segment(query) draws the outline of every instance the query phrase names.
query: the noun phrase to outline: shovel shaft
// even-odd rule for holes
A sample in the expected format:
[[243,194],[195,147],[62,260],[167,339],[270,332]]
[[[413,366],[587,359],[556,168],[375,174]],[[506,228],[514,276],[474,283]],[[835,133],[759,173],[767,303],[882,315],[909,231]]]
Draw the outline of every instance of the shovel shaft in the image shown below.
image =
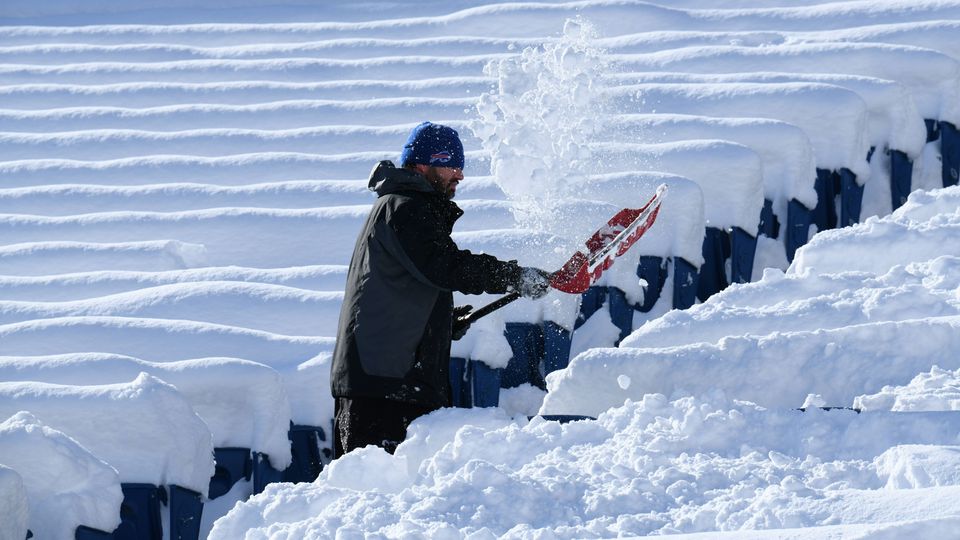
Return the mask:
[[518,299],[521,295],[517,292],[513,292],[502,297],[472,312],[465,317],[464,320],[471,323],[509,304]]

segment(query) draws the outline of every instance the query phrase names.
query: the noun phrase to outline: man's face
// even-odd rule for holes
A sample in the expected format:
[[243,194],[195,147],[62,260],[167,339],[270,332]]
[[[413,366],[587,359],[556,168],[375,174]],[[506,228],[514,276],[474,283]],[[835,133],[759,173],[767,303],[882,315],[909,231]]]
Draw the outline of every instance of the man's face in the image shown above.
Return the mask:
[[429,166],[423,174],[428,181],[439,190],[443,191],[450,199],[454,198],[457,186],[464,177],[461,169],[457,168]]

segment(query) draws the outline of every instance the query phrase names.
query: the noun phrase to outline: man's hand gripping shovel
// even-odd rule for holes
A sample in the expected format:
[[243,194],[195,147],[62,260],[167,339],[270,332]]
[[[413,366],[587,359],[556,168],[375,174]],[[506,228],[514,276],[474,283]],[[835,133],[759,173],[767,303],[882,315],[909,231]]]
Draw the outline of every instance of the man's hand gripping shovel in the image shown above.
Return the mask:
[[[627,252],[655,222],[667,187],[664,183],[658,187],[654,196],[642,207],[638,209],[626,208],[619,211],[602,227],[593,234],[586,242],[587,253],[580,251],[575,252],[560,270],[551,274],[550,286],[558,290],[573,294],[578,294],[584,292],[599,279],[603,272],[611,266],[616,258]],[[520,297],[519,293],[515,292],[506,295],[497,300],[459,318],[461,322],[469,324],[507,305]]]

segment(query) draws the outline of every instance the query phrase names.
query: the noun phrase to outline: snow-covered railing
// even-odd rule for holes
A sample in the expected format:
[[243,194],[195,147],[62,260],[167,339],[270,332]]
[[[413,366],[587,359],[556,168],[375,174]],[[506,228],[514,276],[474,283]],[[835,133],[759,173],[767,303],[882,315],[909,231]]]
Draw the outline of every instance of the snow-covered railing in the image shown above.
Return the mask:
[[[78,526],[85,526],[99,531],[110,532],[120,525],[122,493],[117,471],[64,433],[45,425],[29,412],[18,412],[0,423],[0,463],[18,473],[21,477],[30,531],[38,538],[73,538]],[[26,536],[27,518],[8,504],[0,503],[0,513],[3,517],[3,534],[8,538],[20,540]],[[9,470],[0,467],[0,486],[10,486]],[[20,517],[24,518],[23,533],[16,536],[10,535],[18,532]],[[0,502],[8,497],[5,488],[0,487]]]

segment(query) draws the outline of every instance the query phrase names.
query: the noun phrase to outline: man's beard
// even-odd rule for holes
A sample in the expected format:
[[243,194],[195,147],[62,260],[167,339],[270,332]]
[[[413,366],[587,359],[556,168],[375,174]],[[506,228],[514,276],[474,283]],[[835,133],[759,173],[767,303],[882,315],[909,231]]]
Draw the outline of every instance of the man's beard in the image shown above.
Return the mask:
[[425,177],[430,184],[448,200],[455,198],[455,189],[448,185],[444,187],[443,180],[433,167],[426,171]]

